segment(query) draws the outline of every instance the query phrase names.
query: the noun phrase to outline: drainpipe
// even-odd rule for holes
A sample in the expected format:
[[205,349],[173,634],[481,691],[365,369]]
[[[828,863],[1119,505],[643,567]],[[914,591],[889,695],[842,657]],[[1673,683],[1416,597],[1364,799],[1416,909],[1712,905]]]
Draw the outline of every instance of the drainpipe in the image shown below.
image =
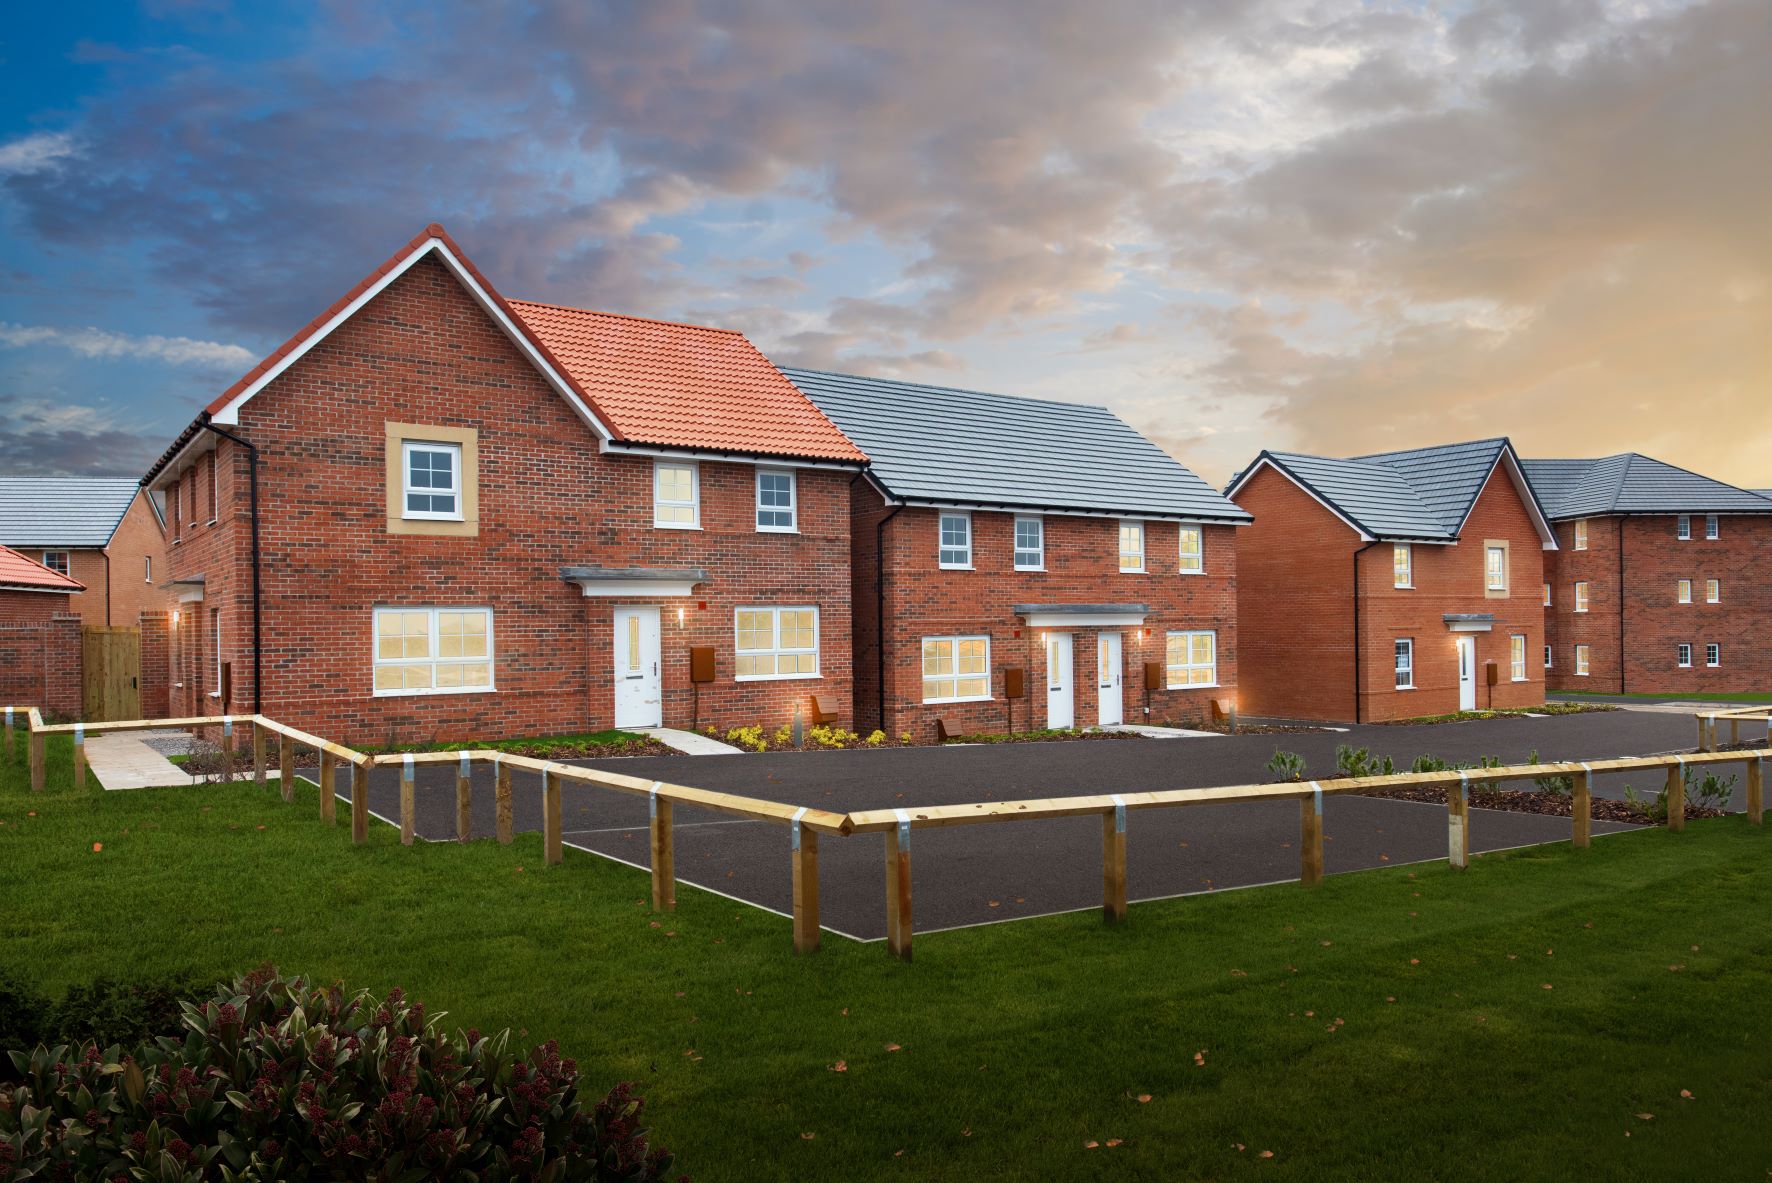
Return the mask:
[[105,564],[106,627],[111,627],[114,623],[112,616],[112,597],[113,593],[112,584],[111,558],[107,545],[106,549],[102,552]]
[[882,730],[886,730],[886,696],[885,679],[886,635],[884,625],[884,578],[883,539],[885,526],[904,509],[902,503],[876,523],[876,621],[877,637],[876,652],[879,725]]
[[1361,687],[1362,662],[1360,556],[1373,547],[1380,544],[1380,540],[1375,539],[1353,553],[1352,562],[1353,586],[1353,644],[1355,725],[1363,722]]
[[201,427],[244,448],[249,457],[249,499],[251,530],[251,550],[253,602],[253,714],[262,714],[262,595],[259,496],[259,456],[257,447],[240,436],[215,425],[206,418],[200,423]]
[[1625,581],[1626,566],[1625,561],[1625,548],[1627,517],[1620,516],[1618,520],[1619,539],[1618,544],[1617,592],[1619,604],[1618,613],[1618,657],[1620,665],[1620,696],[1626,695],[1626,656]]

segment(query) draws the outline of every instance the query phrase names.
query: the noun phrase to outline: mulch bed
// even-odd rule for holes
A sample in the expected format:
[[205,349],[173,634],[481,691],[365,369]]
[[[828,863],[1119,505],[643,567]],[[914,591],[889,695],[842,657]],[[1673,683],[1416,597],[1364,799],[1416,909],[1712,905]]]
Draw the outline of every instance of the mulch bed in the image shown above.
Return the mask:
[[1720,744],[1715,750],[1720,752],[1765,750],[1770,746],[1767,740],[1762,738],[1757,740]]
[[1200,722],[1184,725],[1186,729],[1205,731],[1229,735],[1303,733],[1321,733],[1339,729],[1324,725],[1268,723],[1257,724],[1241,723],[1234,729],[1221,722]]
[[[1556,816],[1573,817],[1573,803],[1570,798],[1539,791],[1498,789],[1486,786],[1472,786],[1469,794],[1471,807]],[[1624,801],[1590,796],[1591,819],[1640,825],[1659,824],[1648,815]],[[1358,794],[1367,797],[1399,799],[1442,805],[1446,804],[1448,790],[1427,786],[1387,789],[1375,789]],[[1725,811],[1698,806],[1688,800],[1684,814],[1690,819],[1724,817]]]

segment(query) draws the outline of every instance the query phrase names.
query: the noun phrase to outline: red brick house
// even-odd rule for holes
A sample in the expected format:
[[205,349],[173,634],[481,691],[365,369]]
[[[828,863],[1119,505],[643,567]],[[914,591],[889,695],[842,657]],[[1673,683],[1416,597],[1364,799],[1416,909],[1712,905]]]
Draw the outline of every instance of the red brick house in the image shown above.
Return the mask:
[[1546,561],[1547,682],[1552,690],[1663,694],[1765,691],[1772,683],[1772,499],[1638,454],[1630,453],[1597,459],[1525,461],[1526,471],[1556,526],[1560,547]]
[[166,541],[163,524],[152,501],[134,478],[50,477],[0,477],[0,545],[7,545],[84,586],[70,598],[69,609],[87,625],[135,627],[144,612],[159,613],[167,607],[165,592],[157,585],[165,578]]
[[1475,709],[1531,706],[1544,700],[1542,588],[1546,554],[1557,547],[1551,526],[1508,440],[1492,440],[1345,459],[1263,451],[1229,486],[1229,499],[1254,515],[1254,524],[1240,534],[1237,597],[1241,638],[1241,702],[1248,715],[1342,722],[1373,722]]
[[[1208,713],[1211,698],[1236,699],[1239,674],[1236,533],[1250,517],[1104,408],[788,368],[784,373],[871,457],[866,478],[852,484],[851,566],[855,612],[856,714],[860,726],[928,737],[938,717],[964,732],[1151,722],[1193,723]],[[1018,670],[1026,697],[1007,697]],[[1146,664],[1158,670],[1157,684],[1147,690]]]
[[0,705],[19,707],[35,706],[56,715],[76,715],[81,710],[81,620],[72,610],[71,600],[87,589],[78,581],[12,548],[0,545]]
[[[867,458],[739,333],[504,299],[441,228],[433,224],[210,404],[144,479],[168,509],[171,586],[181,600],[172,648],[174,714],[256,710],[347,742],[573,733],[616,726],[783,724],[815,694],[846,706],[850,699],[849,485]],[[712,650],[713,681],[691,682],[691,650]]]

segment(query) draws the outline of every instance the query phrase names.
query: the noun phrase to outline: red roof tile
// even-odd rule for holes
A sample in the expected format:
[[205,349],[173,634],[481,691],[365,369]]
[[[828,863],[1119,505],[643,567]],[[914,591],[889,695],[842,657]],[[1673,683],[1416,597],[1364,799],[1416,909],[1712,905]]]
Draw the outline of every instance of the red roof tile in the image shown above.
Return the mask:
[[860,463],[866,456],[740,332],[510,299],[509,306],[625,442]]
[[85,590],[85,585],[45,566],[8,547],[0,546],[0,588],[12,588],[25,587],[53,591],[79,592]]

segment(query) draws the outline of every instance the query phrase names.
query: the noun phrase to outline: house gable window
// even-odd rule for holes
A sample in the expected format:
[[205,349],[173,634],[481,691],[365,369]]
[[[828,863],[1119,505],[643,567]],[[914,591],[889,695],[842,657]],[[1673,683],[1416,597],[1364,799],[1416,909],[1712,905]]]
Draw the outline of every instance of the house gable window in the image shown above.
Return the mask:
[[1552,606],[1552,586],[1548,581],[1543,584],[1543,604],[1546,608]]
[[1543,648],[1543,662],[1544,668],[1548,669],[1552,668],[1553,662],[1553,647],[1547,644]]
[[460,521],[462,517],[461,498],[461,450],[458,444],[413,441],[405,441],[402,446],[403,498],[402,516],[408,519]]
[[818,611],[815,607],[747,607],[736,610],[735,623],[736,679],[740,681],[819,677],[819,644]]
[[70,559],[69,552],[65,550],[54,550],[42,552],[42,565],[63,575],[70,575]]
[[1037,571],[1044,569],[1043,529],[1043,519],[1036,517],[1017,517],[1014,521],[1014,553],[1013,562],[1016,570]]
[[1119,545],[1119,570],[1128,573],[1142,573],[1145,569],[1145,524],[1141,521],[1124,520],[1120,522],[1118,531]]
[[971,517],[966,513],[944,513],[939,516],[938,566],[943,569],[967,570],[972,568]]
[[376,697],[431,694],[465,693],[494,690],[492,612],[485,608],[401,607],[377,607],[373,613],[373,692]]
[[1179,528],[1179,572],[1185,574],[1204,573],[1203,530],[1202,526],[1182,524]]
[[1395,689],[1414,689],[1413,674],[1413,638],[1398,638],[1394,644],[1395,668]]
[[1588,521],[1584,519],[1579,519],[1574,522],[1573,532],[1574,536],[1574,549],[1578,551],[1588,550]]
[[945,636],[922,638],[923,703],[979,701],[990,699],[990,638],[986,636]]
[[795,473],[791,470],[758,468],[757,473],[756,500],[756,529],[761,532],[797,532],[797,494]]
[[1509,587],[1509,544],[1505,541],[1492,541],[1485,541],[1484,549],[1485,559],[1485,596],[1491,598],[1507,597]]
[[1412,588],[1412,547],[1408,544],[1393,544],[1393,587],[1401,589]]
[[387,422],[384,426],[386,462],[386,525],[389,533],[452,536],[472,536],[478,533],[478,429]]
[[654,465],[654,527],[666,529],[699,529],[699,468],[694,462],[658,460]]
[[1527,680],[1527,640],[1525,636],[1516,634],[1510,637],[1510,653],[1511,677],[1513,681],[1522,682]]
[[1169,689],[1216,686],[1216,631],[1180,631],[1168,633],[1166,639],[1166,685]]

